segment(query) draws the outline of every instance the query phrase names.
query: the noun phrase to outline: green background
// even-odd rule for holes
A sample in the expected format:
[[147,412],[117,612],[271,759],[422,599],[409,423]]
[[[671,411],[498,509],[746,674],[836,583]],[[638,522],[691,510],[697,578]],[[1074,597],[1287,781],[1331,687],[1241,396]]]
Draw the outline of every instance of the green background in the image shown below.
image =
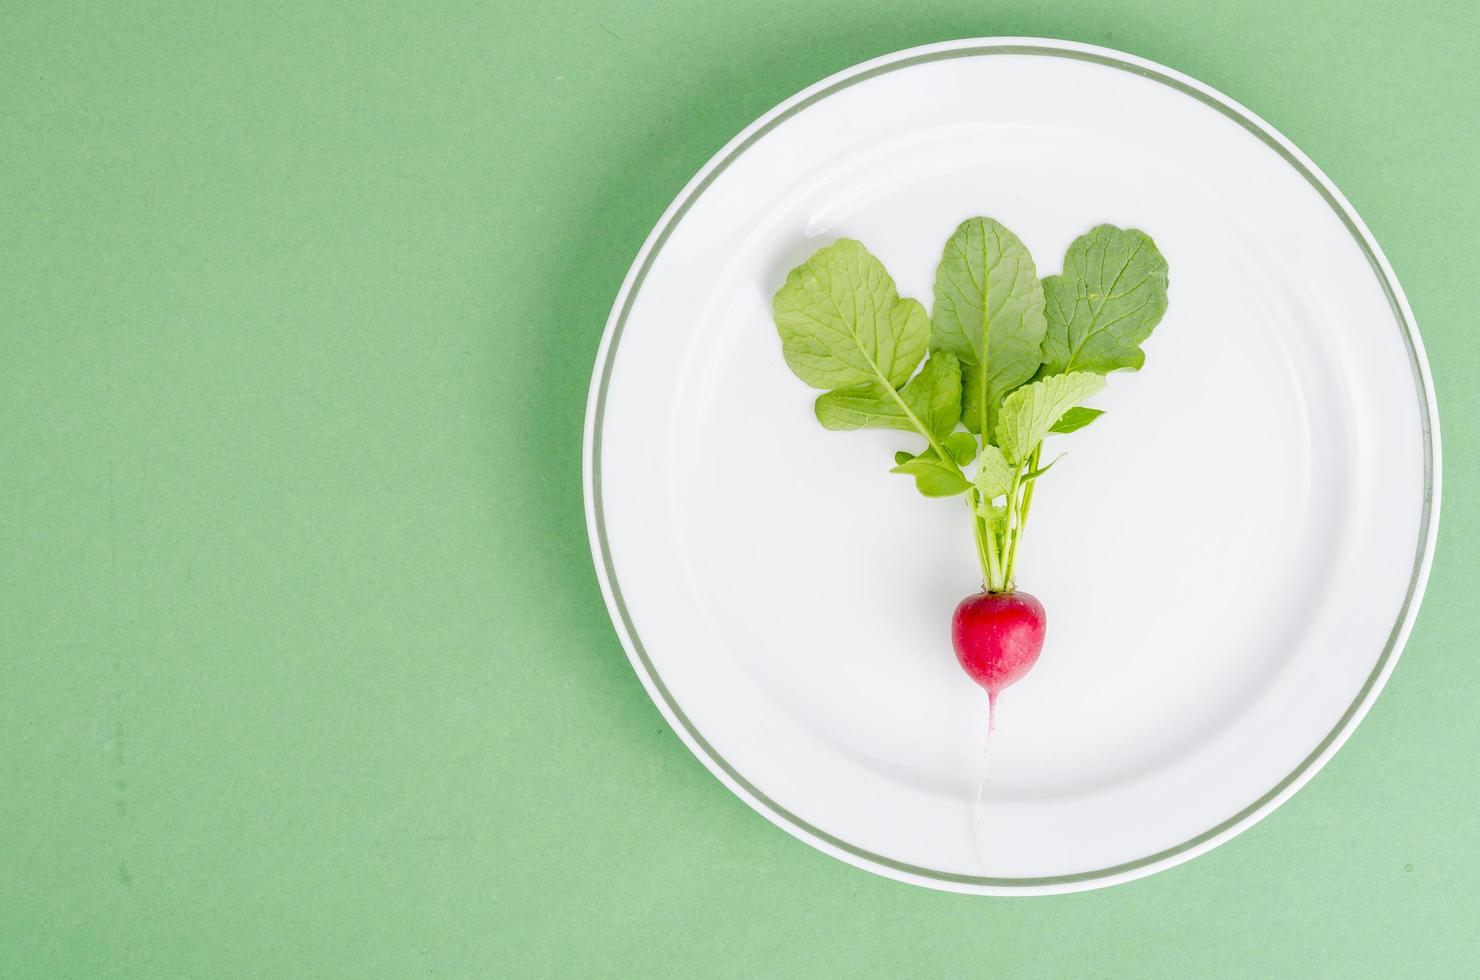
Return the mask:
[[[1456,975],[1480,971],[1476,650],[1477,404],[1479,4],[1467,3],[946,2],[870,5],[810,0],[601,3],[7,4],[0,13],[0,943],[0,976],[766,975],[942,976]],[[1440,550],[1417,630],[1386,692],[1335,762],[1280,811],[1230,844],[1173,871],[1105,891],[1049,899],[991,900],[934,893],[858,872],[795,841],[734,799],[669,732],[629,668],[602,606],[587,550],[580,487],[580,434],[588,377],[608,307],[639,244],[682,183],[730,136],[792,91],[864,58],[931,40],[1009,34],[1060,36],[1124,49],[1188,72],[1252,107],[1304,148],[1358,206],[1404,281],[1431,356],[1448,446]]]

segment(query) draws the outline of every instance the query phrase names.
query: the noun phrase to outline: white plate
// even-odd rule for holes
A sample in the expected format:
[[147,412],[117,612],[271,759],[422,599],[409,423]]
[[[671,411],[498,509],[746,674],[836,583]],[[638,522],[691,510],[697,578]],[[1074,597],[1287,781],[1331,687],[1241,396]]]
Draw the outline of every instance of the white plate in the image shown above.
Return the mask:
[[[599,353],[586,421],[585,472],[588,525],[604,596],[636,672],[675,731],[718,778],[769,820],[831,855],[892,878],[950,890],[995,894],[1083,890],[1145,875],[1206,851],[1265,816],[1314,774],[1348,736],[1391,672],[1425,585],[1436,528],[1439,482],[1437,419],[1428,371],[1411,313],[1389,265],[1351,206],[1303,154],[1246,109],[1186,76],[1127,54],[1067,42],[1013,38],[958,41],[908,50],[854,67],[799,93],[739,134],[686,186],[645,243],[616,301]],[[811,416],[812,392],[785,368],[768,303],[788,269],[837,236],[857,237],[884,260],[904,294],[930,302],[933,267],[953,226],[974,213],[997,217],[1026,241],[1044,274],[1058,270],[1067,243],[1099,221],[1141,227],[1153,235],[1171,265],[1170,305],[1139,374],[1112,374],[1099,424],[1062,441],[1069,455],[1040,486],[1016,576],[1049,610],[1047,645],[1035,670],[1001,698],[984,813],[985,860],[979,860],[970,817],[986,727],[987,699],[956,667],[947,634],[951,608],[981,581],[964,506],[919,498],[908,479],[887,474],[894,449],[918,447],[902,432],[824,432]]]

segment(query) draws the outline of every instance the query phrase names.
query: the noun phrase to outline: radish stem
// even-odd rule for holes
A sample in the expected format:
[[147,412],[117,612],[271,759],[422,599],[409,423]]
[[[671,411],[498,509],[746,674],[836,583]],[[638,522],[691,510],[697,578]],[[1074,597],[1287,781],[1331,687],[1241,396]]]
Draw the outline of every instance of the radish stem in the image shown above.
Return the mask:
[[978,547],[979,556],[982,560],[985,575],[984,591],[999,592],[1003,590],[1005,581],[998,553],[998,542],[995,534],[979,512],[980,496],[973,488],[968,497],[968,502],[972,510],[974,531]]
[[1003,584],[1005,589],[1011,590],[1013,581],[1013,557],[1016,551],[1016,542],[1020,532],[1020,516],[1018,510],[1019,491],[1023,472],[1022,466],[1018,466],[1014,471],[1011,486],[1005,501],[1006,512],[1003,523]]
[[[1015,560],[1018,544],[1029,513],[1033,492],[1037,479],[1028,482],[1022,493],[1021,503],[1017,503],[1017,514],[1016,531],[1006,558],[1006,577],[1011,580],[1015,566]],[[1029,473],[1036,471],[1040,462],[1041,443],[1032,453],[1026,466]],[[1009,497],[1010,506],[1016,502],[1015,495]]]
[[989,558],[983,531],[983,522],[978,513],[979,496],[977,491],[973,489],[968,496],[968,504],[971,511],[976,549],[983,576],[983,590],[990,589],[994,577],[992,571],[992,563]]

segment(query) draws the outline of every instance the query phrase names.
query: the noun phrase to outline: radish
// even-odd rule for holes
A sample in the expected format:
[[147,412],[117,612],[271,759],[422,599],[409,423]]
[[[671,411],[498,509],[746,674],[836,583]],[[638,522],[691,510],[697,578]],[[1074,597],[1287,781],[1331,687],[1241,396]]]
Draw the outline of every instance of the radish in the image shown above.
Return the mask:
[[1032,669],[1044,645],[1045,609],[1033,595],[1014,590],[1015,563],[1037,483],[1057,461],[1042,462],[1046,438],[1076,432],[1105,414],[1082,403],[1104,388],[1109,372],[1140,370],[1145,356],[1140,347],[1167,311],[1168,263],[1146,233],[1102,223],[1070,243],[1060,273],[1041,278],[1024,242],[999,222],[979,215],[961,222],[947,242],[936,270],[933,310],[901,295],[883,263],[855,239],[838,239],[789,272],[772,303],[784,361],[803,382],[822,391],[813,404],[816,421],[829,430],[886,429],[915,433],[925,446],[895,452],[893,473],[909,476],[924,497],[964,499],[968,508],[983,590],[961,601],[952,616],[951,635],[957,662],[988,695],[987,734],[973,815],[978,862],[988,869],[982,831],[982,803],[998,695]]
[[995,718],[996,698],[1001,691],[1023,677],[1037,661],[1043,645],[1046,626],[1046,614],[1040,602],[1029,593],[1016,591],[1000,592],[983,591],[962,599],[952,615],[952,640],[958,662],[972,680],[986,690],[988,697],[988,731],[972,813],[973,839],[979,865],[985,871],[988,867],[986,846],[983,830],[983,793],[988,777],[987,769]]
[[806,384],[821,391],[812,406],[817,422],[829,430],[884,429],[913,433],[923,445],[895,452],[892,472],[911,477],[922,496],[965,501],[981,573],[982,591],[957,605],[952,620],[952,640],[958,663],[989,696],[989,733],[998,694],[1032,669],[1044,644],[1046,615],[1037,598],[1015,590],[1015,564],[1037,483],[1057,462],[1043,460],[1045,440],[1084,429],[1105,413],[1083,404],[1105,387],[1107,373],[1141,369],[1144,343],[1167,310],[1168,266],[1152,239],[1142,231],[1100,224],[1068,245],[1060,273],[1041,277],[1024,241],[996,220],[978,215],[960,223],[945,244],[935,273],[933,309],[902,295],[883,263],[859,241],[843,238],[824,246],[789,272],[771,302],[785,365]]
[[1001,691],[1023,677],[1037,661],[1043,645],[1046,626],[1046,615],[1042,605],[1035,597],[1025,592],[984,592],[965,598],[955,609],[952,619],[952,640],[957,660],[972,680],[985,689],[992,707]]

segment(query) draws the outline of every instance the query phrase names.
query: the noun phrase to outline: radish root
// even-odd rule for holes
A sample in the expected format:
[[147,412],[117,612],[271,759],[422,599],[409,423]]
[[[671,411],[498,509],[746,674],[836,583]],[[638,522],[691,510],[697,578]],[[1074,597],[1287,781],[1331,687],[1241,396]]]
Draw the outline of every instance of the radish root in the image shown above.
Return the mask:
[[988,764],[995,723],[995,694],[989,691],[989,712],[987,736],[982,755],[979,779],[973,809],[973,839],[978,865],[983,875],[987,875],[987,852],[985,836],[983,832],[983,794],[988,778]]

